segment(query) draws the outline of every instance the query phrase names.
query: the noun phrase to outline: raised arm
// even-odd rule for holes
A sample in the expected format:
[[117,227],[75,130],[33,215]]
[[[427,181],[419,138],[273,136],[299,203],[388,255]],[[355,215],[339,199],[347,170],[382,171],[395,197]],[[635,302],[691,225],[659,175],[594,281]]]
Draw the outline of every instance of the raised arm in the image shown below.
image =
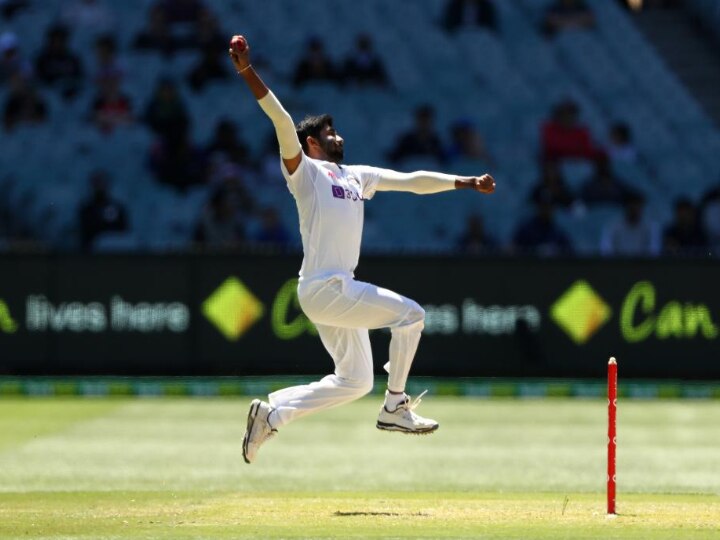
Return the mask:
[[404,191],[419,194],[430,194],[457,189],[470,189],[487,194],[493,193],[495,189],[495,180],[491,175],[485,174],[479,177],[460,177],[436,172],[420,171],[408,173],[402,173],[385,169],[376,169],[378,176],[376,191]]
[[281,156],[288,173],[292,175],[299,167],[302,157],[302,148],[298,139],[292,118],[273,94],[268,88],[254,69],[250,61],[250,48],[243,36],[236,35],[231,39],[229,53],[231,59],[238,74],[243,78],[261,107],[273,123],[279,144]]

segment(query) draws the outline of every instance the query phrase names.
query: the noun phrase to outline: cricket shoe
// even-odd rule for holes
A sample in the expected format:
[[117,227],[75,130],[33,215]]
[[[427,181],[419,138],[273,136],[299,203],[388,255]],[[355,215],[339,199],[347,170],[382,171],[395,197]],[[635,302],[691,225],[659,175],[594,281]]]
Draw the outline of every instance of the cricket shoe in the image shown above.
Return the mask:
[[246,431],[243,440],[243,457],[246,463],[250,464],[254,461],[260,447],[264,443],[273,437],[277,434],[277,430],[272,428],[268,421],[268,417],[274,409],[267,403],[258,399],[256,399],[251,402],[248,414]]
[[405,394],[404,399],[395,409],[390,412],[384,404],[381,409],[376,426],[380,430],[395,431],[412,434],[426,434],[431,433],[438,429],[439,425],[435,420],[422,417],[416,414],[414,410],[420,403],[427,390],[411,402],[408,394]]

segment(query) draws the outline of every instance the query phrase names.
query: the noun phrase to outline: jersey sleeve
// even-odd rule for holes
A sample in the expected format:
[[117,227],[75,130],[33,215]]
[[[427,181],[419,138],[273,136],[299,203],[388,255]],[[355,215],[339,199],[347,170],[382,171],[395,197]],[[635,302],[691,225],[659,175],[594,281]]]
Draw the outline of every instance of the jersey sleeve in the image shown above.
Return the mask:
[[363,199],[367,200],[372,199],[376,192],[378,184],[383,176],[390,171],[380,168],[362,165],[355,166],[352,166],[352,170],[357,176],[361,184]]
[[281,170],[284,177],[288,185],[289,190],[296,196],[313,189],[313,184],[318,173],[319,165],[313,160],[307,157],[304,152],[301,152],[301,160],[297,169],[291,175],[288,171],[283,160],[280,160]]

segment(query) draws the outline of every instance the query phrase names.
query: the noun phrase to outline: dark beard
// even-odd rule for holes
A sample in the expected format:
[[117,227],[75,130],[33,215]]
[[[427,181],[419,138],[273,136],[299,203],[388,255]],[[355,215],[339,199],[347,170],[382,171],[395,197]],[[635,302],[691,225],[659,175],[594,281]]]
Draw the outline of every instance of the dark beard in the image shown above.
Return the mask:
[[323,149],[329,161],[334,163],[339,164],[343,161],[344,157],[344,147],[332,144],[326,143],[323,145]]

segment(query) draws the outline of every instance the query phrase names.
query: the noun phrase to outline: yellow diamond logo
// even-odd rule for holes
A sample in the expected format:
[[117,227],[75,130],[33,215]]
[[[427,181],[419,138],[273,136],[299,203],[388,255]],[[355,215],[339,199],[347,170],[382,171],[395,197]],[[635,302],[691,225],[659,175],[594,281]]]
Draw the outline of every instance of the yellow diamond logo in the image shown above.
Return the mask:
[[610,319],[612,312],[610,306],[593,289],[587,281],[579,280],[572,285],[551,307],[551,315],[553,319],[569,336],[576,344],[584,344]]
[[5,302],[0,298],[0,332],[7,333],[15,333],[19,327],[16,322],[11,316],[9,308]]
[[230,277],[202,303],[202,311],[206,318],[230,341],[237,341],[254,324],[263,316],[264,306],[249,290],[240,280],[234,277]]

